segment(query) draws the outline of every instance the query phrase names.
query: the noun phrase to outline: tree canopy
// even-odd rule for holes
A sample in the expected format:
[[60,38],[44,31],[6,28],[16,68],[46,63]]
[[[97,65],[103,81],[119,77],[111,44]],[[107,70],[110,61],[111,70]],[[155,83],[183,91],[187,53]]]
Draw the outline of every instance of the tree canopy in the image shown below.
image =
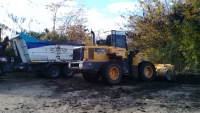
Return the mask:
[[141,0],[139,1],[142,13],[138,14],[132,14],[128,16],[129,28],[132,35],[129,37],[131,41],[129,48],[133,49],[139,47],[142,51],[146,52],[151,60],[156,63],[170,63],[174,64],[177,70],[181,70],[187,67],[198,70],[199,66],[200,59],[200,55],[199,51],[200,47],[199,42],[200,44],[200,0],[184,0],[180,1],[168,0]]

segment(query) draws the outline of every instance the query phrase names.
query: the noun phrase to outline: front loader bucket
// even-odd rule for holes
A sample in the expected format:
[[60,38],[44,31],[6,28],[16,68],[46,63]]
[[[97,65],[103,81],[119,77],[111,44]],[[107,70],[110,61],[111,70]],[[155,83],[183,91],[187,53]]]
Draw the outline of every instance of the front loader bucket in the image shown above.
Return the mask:
[[157,76],[158,79],[164,79],[170,81],[176,81],[176,80],[174,76],[174,66],[170,64],[154,64],[156,68]]

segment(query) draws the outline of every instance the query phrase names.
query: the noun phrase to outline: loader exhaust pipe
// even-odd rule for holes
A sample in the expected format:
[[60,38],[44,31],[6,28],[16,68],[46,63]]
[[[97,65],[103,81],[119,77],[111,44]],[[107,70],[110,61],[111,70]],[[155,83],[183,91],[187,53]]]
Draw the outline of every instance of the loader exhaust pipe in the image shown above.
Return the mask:
[[160,79],[171,81],[176,81],[176,78],[175,80],[173,69],[174,71],[174,66],[170,64],[155,64],[157,74],[157,78]]
[[95,34],[92,30],[91,32],[92,36],[92,46],[96,45],[95,44]]

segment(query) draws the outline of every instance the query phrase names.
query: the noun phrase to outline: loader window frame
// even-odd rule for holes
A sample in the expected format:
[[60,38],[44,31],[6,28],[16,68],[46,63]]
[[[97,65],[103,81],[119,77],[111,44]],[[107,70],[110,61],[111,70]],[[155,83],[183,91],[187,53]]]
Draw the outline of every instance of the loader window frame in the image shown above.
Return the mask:
[[124,35],[116,35],[116,47],[125,48],[126,50],[127,46],[126,41],[126,36]]
[[107,46],[112,46],[112,39],[111,35],[108,35],[106,41]]
[[112,30],[110,35],[107,35],[106,40],[106,45],[108,46],[112,46],[121,48],[125,48],[127,50],[128,49],[127,46],[127,42],[125,33],[118,31]]

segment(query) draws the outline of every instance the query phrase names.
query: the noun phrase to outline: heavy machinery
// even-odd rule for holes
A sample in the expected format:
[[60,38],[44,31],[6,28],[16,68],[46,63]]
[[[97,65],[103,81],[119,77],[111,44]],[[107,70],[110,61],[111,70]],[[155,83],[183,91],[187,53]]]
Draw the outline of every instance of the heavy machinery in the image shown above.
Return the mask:
[[[166,65],[156,65],[160,67],[159,68],[158,70],[153,63],[149,61],[148,60],[147,55],[144,53],[140,53],[138,50],[128,51],[126,33],[123,31],[110,30],[112,31],[108,32],[107,31],[106,39],[101,39],[96,41],[96,45],[94,44],[95,36],[94,32],[92,32],[93,36],[93,46],[82,46],[74,48],[73,53],[73,58],[71,62],[69,62],[69,69],[81,72],[84,79],[89,82],[95,82],[101,77],[103,81],[104,81],[109,84],[116,84],[120,82],[122,78],[122,76],[126,76],[126,75],[138,77],[140,81],[153,81],[156,77],[157,76],[161,75],[162,76],[173,76],[173,65],[170,64]],[[161,69],[164,68],[166,69]],[[158,71],[160,72],[155,72]]]
[[[70,78],[73,77],[74,73],[73,71],[68,69],[68,62],[72,59],[73,53],[73,48],[76,47],[81,46],[81,44],[70,43],[66,42],[56,42],[39,40],[35,38],[29,36],[25,34],[22,33],[14,37],[9,40],[8,38],[5,38],[3,42],[0,42],[0,75],[3,75],[7,73],[15,72],[19,72],[23,71],[28,72],[33,72],[37,74],[38,75],[44,75],[49,78],[59,78],[62,74],[62,77]],[[6,47],[9,41],[12,46],[14,54],[11,62],[7,62],[9,57],[4,55],[4,51]]]

